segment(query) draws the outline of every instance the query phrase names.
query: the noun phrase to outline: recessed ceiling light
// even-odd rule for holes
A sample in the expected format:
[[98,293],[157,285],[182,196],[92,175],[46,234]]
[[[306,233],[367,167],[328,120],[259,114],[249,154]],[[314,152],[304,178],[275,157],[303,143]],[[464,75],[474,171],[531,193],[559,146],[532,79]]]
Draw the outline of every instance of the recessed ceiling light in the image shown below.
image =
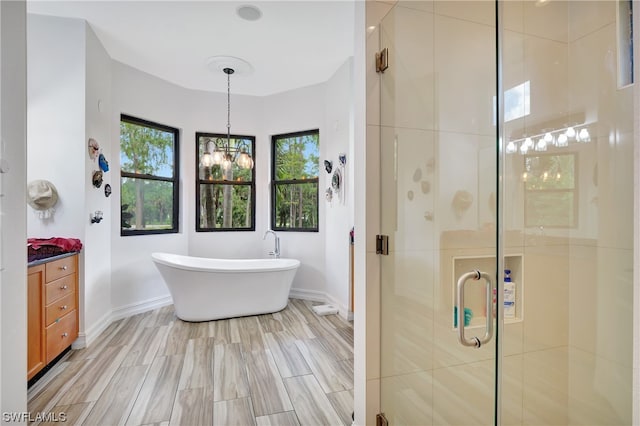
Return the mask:
[[245,20],[251,21],[255,21],[261,18],[262,14],[261,10],[255,6],[251,5],[240,5],[236,10],[239,17]]

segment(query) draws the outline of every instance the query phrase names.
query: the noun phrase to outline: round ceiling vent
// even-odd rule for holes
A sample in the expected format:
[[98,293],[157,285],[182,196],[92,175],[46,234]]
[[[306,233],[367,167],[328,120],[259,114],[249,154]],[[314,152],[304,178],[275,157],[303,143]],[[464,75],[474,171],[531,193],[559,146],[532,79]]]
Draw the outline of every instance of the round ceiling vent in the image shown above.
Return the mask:
[[250,21],[255,21],[261,18],[262,14],[261,10],[255,6],[251,5],[240,5],[236,10],[239,17],[245,20]]
[[253,67],[246,61],[240,58],[235,57],[231,56],[214,56],[207,59],[207,66],[209,70],[215,73],[224,72],[224,68],[230,68],[234,70],[234,75],[239,75],[243,76],[253,73]]

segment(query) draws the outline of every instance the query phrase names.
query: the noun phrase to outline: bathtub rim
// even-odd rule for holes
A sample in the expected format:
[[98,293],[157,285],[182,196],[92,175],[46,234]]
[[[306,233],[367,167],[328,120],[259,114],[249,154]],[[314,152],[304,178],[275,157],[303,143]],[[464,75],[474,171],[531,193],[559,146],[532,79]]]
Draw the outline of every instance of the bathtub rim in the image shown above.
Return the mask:
[[[258,258],[236,259],[215,258],[197,257],[164,252],[154,252],[151,255],[153,261],[173,268],[192,271],[223,273],[249,273],[272,272],[290,270],[299,268],[301,264],[299,260],[291,258]],[[252,262],[260,264],[268,264],[268,266],[260,266],[252,265]],[[180,260],[187,261],[184,263],[176,262],[175,260]]]

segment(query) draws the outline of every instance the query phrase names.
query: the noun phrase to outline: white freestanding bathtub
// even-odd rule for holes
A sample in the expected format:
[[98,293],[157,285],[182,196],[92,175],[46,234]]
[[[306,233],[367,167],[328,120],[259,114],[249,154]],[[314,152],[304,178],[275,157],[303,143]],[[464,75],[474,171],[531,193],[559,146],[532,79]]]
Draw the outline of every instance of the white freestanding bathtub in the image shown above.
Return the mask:
[[184,321],[201,321],[277,312],[286,307],[291,284],[301,261],[294,259],[218,259],[194,257],[165,253],[153,253],[152,258],[165,281],[173,298],[176,315]]

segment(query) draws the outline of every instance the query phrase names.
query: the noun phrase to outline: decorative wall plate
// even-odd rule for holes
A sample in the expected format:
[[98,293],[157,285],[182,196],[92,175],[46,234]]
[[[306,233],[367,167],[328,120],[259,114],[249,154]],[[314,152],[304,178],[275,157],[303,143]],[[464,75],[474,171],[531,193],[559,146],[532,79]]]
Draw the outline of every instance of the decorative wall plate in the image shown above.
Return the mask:
[[325,169],[327,173],[331,173],[332,169],[332,162],[328,160],[324,160],[324,163]]
[[331,183],[332,187],[335,191],[339,191],[341,187],[342,182],[342,178],[341,174],[340,169],[336,169],[333,174]]
[[94,171],[92,177],[92,183],[94,187],[99,188],[102,186],[103,180],[103,172],[99,170],[98,171]]
[[103,172],[107,172],[109,171],[109,167],[108,162],[105,157],[102,153],[100,153],[98,159],[98,163],[100,168]]
[[88,142],[88,150],[89,156],[91,160],[95,160],[98,157],[100,149],[99,143],[94,139],[90,138]]

